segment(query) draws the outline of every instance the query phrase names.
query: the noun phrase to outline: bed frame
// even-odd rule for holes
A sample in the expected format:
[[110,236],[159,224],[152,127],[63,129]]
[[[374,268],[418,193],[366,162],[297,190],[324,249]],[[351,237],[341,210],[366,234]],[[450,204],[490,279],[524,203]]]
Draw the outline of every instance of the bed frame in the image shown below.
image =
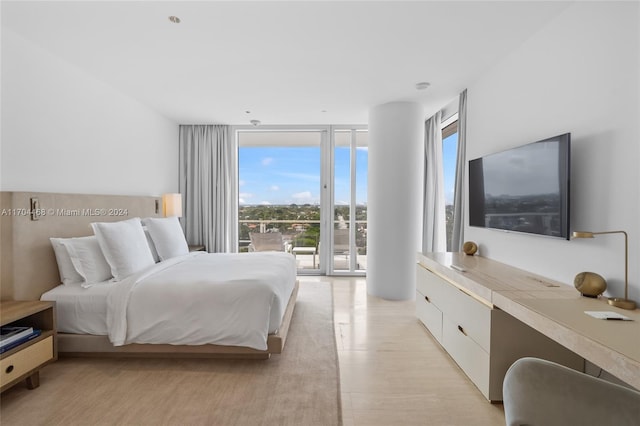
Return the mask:
[[[0,192],[0,299],[5,300],[38,300],[43,293],[59,285],[60,281],[56,260],[49,237],[76,237],[92,235],[91,222],[111,222],[136,217],[160,217],[161,201],[160,197],[69,194],[30,192]],[[57,350],[60,355],[89,356],[168,357],[195,357],[267,359],[272,354],[279,354],[283,350],[294,309],[298,290],[297,281],[278,331],[268,336],[267,349],[262,351],[246,347],[211,345],[177,345],[131,344],[116,347],[111,344],[107,336],[84,335],[65,333],[57,333]]]

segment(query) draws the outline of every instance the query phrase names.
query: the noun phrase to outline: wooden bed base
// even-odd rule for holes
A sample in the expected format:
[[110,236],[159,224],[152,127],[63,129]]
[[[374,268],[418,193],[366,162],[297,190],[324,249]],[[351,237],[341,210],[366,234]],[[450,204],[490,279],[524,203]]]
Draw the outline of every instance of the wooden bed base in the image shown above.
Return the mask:
[[280,327],[277,332],[269,335],[267,341],[267,349],[263,351],[247,347],[216,345],[211,344],[199,345],[142,344],[129,344],[121,346],[113,346],[107,336],[88,335],[64,333],[58,333],[58,354],[61,358],[65,356],[88,357],[122,357],[187,358],[223,358],[246,359],[269,359],[271,354],[278,354],[282,353],[288,332],[297,297],[299,284],[297,280],[285,311]]
[[[48,213],[34,218],[26,214],[0,215],[0,300],[38,300],[42,294],[58,285],[60,281],[56,260],[49,237],[77,237],[91,234],[91,222],[124,220],[133,217],[160,217],[161,200],[157,197],[84,194],[68,194],[33,192],[0,192],[0,207],[11,211],[26,212],[31,210],[36,202],[40,210]],[[55,336],[58,352],[64,356],[118,356],[141,357],[207,357],[268,359],[271,354],[282,353],[297,297],[298,285],[297,281],[278,331],[268,337],[267,350],[263,351],[242,347],[211,345],[175,345],[133,344],[115,347],[109,341],[107,336],[82,335],[59,333]],[[126,212],[126,216],[111,216],[108,212],[113,209]],[[87,211],[96,212],[104,211],[105,215],[85,215],[80,213]]]

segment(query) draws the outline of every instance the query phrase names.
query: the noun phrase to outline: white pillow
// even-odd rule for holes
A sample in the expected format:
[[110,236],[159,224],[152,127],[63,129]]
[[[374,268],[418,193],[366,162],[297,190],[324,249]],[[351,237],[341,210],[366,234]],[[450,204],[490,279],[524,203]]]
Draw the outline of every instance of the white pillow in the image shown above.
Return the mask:
[[76,270],[72,262],[71,258],[67,249],[62,242],[68,239],[58,238],[49,238],[55,254],[58,266],[61,282],[66,285],[76,284],[80,284],[85,280]]
[[143,226],[143,227],[151,253],[155,263],[159,263],[160,259],[152,239],[146,226]]
[[152,265],[155,263],[139,218],[132,218],[132,219],[116,222],[91,223],[101,249],[110,267],[115,281],[120,281],[128,276]]
[[184,234],[177,217],[169,217],[165,218],[148,218],[144,219],[144,224],[147,228],[152,239],[161,261],[190,253],[188,247]]
[[112,276],[111,269],[104,256],[95,236],[72,238],[62,240],[61,243],[67,250],[75,269],[84,279],[82,286],[86,287],[109,280]]

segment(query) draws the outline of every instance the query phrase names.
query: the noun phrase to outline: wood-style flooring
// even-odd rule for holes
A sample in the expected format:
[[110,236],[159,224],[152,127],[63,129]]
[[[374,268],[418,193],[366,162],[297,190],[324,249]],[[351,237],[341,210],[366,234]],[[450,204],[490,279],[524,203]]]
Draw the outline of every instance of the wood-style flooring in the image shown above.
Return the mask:
[[502,404],[490,404],[417,319],[415,315],[415,305],[413,301],[389,301],[367,295],[365,278],[332,278],[324,277],[317,279],[330,281],[333,287],[334,299],[334,314],[341,383],[343,419],[344,426],[404,425],[472,425],[476,426],[505,424]]

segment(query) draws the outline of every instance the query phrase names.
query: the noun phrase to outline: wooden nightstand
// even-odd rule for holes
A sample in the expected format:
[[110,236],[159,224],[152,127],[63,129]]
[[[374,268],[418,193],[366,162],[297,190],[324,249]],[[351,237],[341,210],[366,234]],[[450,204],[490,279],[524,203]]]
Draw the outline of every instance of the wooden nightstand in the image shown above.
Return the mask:
[[189,252],[204,251],[205,251],[205,246],[203,245],[189,245],[188,248],[189,248]]
[[57,341],[55,307],[55,302],[29,301],[7,301],[0,303],[0,326],[10,325],[15,326],[27,326],[41,330],[41,335],[1,354],[0,355],[0,392],[5,390],[19,382],[26,379],[27,389],[33,389],[39,386],[39,369],[57,359]]

